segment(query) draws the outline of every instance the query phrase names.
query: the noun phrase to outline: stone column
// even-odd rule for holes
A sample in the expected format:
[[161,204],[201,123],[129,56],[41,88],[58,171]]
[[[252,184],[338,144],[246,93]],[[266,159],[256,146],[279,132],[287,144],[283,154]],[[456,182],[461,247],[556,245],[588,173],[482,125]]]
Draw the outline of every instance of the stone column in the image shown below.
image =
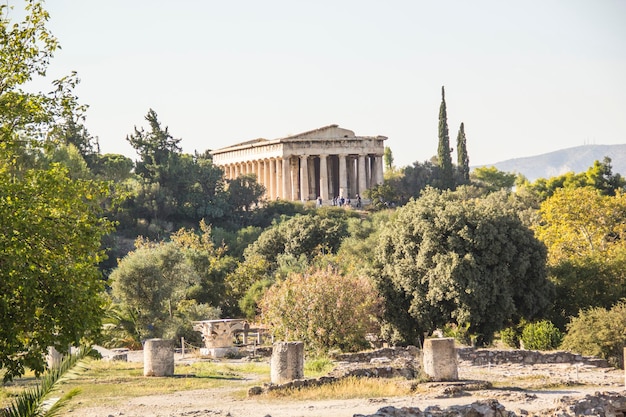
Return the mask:
[[302,201],[307,201],[309,198],[309,184],[308,177],[309,179],[308,170],[308,156],[303,154],[300,158],[300,197]]
[[276,384],[280,384],[304,378],[304,342],[278,342],[273,345],[272,355],[270,361],[271,383]]
[[356,193],[357,185],[357,169],[356,165],[357,159],[352,156],[347,156],[348,176],[348,195],[350,198],[354,198]]
[[269,161],[265,159],[261,161],[263,175],[262,182],[264,186],[266,189],[265,196],[267,199],[271,199],[269,181],[270,174],[269,169]]
[[283,198],[287,200],[293,200],[291,185],[291,176],[290,157],[284,157],[282,160],[282,174],[283,194]]
[[374,165],[375,165],[374,169],[375,173],[374,184],[372,185],[377,185],[382,184],[384,179],[383,174],[383,160],[382,155],[376,155]]
[[347,180],[346,159],[347,155],[343,154],[338,155],[339,161],[339,196],[342,197],[347,198],[347,189],[348,185]]
[[277,191],[276,186],[277,183],[276,178],[277,176],[276,163],[275,159],[270,159],[268,162],[268,173],[270,174],[266,177],[267,181],[267,186],[269,191],[269,195],[270,199],[276,199],[277,195]]
[[282,159],[276,159],[274,160],[276,169],[275,183],[276,197],[283,199],[285,198],[284,194],[283,185]]
[[458,380],[458,372],[457,359],[454,338],[434,338],[424,340],[423,353],[423,368],[426,374],[435,381],[454,380]]
[[328,183],[328,174],[327,159],[327,155],[320,155],[320,187],[319,185],[320,192],[320,196],[324,201],[329,200]]
[[147,339],[144,344],[144,376],[170,376],[174,375],[174,352],[171,340],[159,339]]
[[265,173],[264,168],[264,164],[262,160],[258,160],[254,162],[255,171],[257,179],[258,184],[263,185],[265,185],[264,182]]
[[366,168],[365,164],[366,160],[366,155],[358,155],[358,192],[361,197],[363,197],[363,194],[367,187],[366,174]]

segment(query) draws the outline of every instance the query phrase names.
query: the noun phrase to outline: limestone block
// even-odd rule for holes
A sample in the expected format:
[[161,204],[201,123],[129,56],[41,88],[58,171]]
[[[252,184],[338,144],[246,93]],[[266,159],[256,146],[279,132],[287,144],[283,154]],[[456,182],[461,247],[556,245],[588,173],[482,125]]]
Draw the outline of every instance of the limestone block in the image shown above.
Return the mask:
[[423,368],[427,375],[436,381],[453,380],[458,380],[458,369],[455,345],[453,338],[434,338],[424,340],[423,359]]
[[63,359],[63,355],[59,352],[53,346],[49,346],[46,358],[48,368],[54,368],[59,367]]
[[274,384],[282,384],[294,380],[304,378],[304,342],[276,342],[273,346],[273,350],[270,362],[271,368],[271,382]]
[[144,344],[144,376],[174,376],[174,354],[173,343],[171,340],[159,339],[147,339]]

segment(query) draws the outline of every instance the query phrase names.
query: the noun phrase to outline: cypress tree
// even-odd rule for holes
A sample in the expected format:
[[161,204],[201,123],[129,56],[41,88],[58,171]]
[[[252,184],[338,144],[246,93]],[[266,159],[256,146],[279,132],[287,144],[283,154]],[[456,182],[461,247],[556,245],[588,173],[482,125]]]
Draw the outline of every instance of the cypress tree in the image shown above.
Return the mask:
[[469,157],[467,151],[466,142],[466,138],[464,130],[464,123],[462,122],[459,129],[457,137],[457,165],[462,179],[465,183],[469,183],[469,174],[470,170],[469,165]]
[[449,141],[449,136],[447,120],[447,114],[445,98],[445,91],[442,85],[442,100],[439,113],[439,132],[438,155],[438,164],[442,172],[442,189],[454,189],[454,182],[453,169],[451,157],[451,151]]

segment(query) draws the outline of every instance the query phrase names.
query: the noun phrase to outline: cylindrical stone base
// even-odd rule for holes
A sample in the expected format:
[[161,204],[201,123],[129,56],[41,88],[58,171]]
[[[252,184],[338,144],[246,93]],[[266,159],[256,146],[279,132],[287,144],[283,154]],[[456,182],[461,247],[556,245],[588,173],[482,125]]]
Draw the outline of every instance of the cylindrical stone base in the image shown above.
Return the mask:
[[304,342],[274,342],[270,364],[271,366],[271,382],[275,384],[282,384],[294,380],[304,378]]
[[426,374],[435,381],[454,380],[458,380],[458,371],[457,358],[454,340],[453,338],[434,338],[424,340],[423,359],[423,368]]
[[150,339],[145,341],[144,346],[144,376],[170,376],[174,375],[174,355],[173,344],[171,340],[157,339]]

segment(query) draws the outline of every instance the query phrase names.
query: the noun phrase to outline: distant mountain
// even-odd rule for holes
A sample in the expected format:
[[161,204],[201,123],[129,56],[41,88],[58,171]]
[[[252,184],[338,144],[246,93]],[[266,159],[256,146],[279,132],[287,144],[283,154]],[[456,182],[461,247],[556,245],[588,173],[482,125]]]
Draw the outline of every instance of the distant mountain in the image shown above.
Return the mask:
[[547,178],[560,175],[569,172],[581,173],[585,171],[592,166],[595,160],[602,161],[606,155],[611,158],[612,162],[613,173],[618,173],[626,178],[626,144],[619,145],[585,145],[556,151],[536,156],[511,159],[486,166],[495,166],[499,171],[520,173],[531,181],[541,178]]

